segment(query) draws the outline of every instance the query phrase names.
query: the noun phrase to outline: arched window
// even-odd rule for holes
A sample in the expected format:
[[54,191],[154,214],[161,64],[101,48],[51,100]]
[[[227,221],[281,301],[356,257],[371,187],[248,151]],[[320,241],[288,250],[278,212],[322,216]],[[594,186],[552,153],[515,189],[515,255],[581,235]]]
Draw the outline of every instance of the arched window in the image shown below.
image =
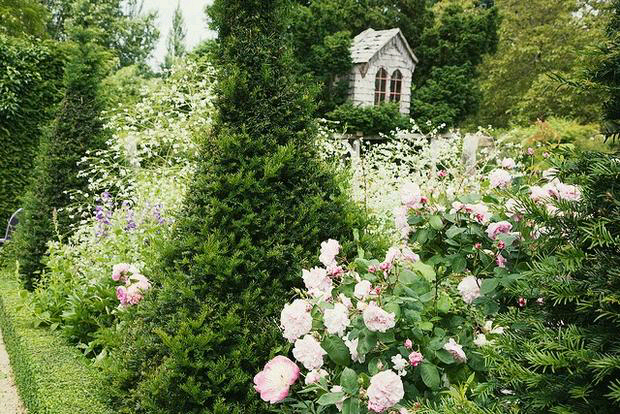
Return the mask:
[[400,102],[401,98],[402,80],[402,74],[399,70],[395,70],[392,75],[390,85],[390,95],[389,102]]
[[387,83],[389,79],[387,71],[383,67],[376,73],[375,90],[375,105],[378,105],[386,101],[386,95]]

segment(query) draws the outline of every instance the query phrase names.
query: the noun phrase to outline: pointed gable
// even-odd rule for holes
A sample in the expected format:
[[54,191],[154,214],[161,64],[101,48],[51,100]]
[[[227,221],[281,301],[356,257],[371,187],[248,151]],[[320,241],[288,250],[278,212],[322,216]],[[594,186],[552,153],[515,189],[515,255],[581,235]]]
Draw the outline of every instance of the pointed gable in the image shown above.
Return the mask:
[[377,31],[371,28],[369,28],[356,36],[353,40],[351,50],[352,60],[354,64],[367,63],[395,38],[398,37],[404,46],[407,53],[414,63],[418,63],[418,59],[413,52],[404,36],[399,28]]

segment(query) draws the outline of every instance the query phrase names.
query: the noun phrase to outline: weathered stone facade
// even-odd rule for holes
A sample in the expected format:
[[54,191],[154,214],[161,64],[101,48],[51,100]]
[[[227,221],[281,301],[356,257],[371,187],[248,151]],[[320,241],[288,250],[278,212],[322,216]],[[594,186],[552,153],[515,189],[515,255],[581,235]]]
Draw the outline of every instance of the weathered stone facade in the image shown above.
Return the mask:
[[365,106],[375,105],[376,77],[383,67],[388,76],[385,89],[385,101],[389,101],[392,92],[391,88],[396,71],[400,71],[402,78],[399,97],[401,114],[409,114],[410,109],[412,76],[418,61],[400,30],[395,29],[376,31],[372,29],[368,29],[358,35],[354,38],[351,51],[354,67],[349,76],[349,99],[355,104]]

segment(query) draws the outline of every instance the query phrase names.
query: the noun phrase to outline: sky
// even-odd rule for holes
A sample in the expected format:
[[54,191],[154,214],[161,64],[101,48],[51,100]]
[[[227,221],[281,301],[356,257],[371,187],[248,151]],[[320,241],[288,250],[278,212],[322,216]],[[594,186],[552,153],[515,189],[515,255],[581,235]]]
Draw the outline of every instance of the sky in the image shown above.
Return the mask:
[[210,4],[213,0],[144,0],[144,11],[155,10],[159,13],[157,22],[160,33],[160,38],[150,63],[154,68],[159,66],[159,63],[163,62],[166,51],[166,44],[168,35],[171,25],[173,15],[177,5],[177,1],[179,1],[183,14],[186,30],[186,46],[189,51],[202,40],[214,37],[214,34],[208,30],[204,10],[205,4]]

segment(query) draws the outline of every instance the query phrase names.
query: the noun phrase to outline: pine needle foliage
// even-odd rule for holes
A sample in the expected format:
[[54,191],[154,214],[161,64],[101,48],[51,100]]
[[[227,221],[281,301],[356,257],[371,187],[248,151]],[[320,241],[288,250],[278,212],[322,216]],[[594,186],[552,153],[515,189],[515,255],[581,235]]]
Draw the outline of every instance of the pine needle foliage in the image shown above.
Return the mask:
[[126,327],[117,333],[121,338],[111,355],[108,368],[109,376],[117,391],[119,413],[179,414],[202,413],[248,414],[268,412],[268,406],[259,399],[252,386],[252,379],[270,357],[282,349],[278,321],[281,308],[291,298],[291,289],[299,285],[301,267],[313,265],[321,242],[328,239],[351,240],[353,227],[360,224],[362,216],[350,203],[339,182],[316,157],[313,90],[294,73],[290,49],[286,39],[286,25],[289,0],[216,0],[208,10],[219,34],[214,66],[218,69],[219,91],[216,104],[219,111],[213,135],[203,140],[202,155],[172,240],[163,247],[161,262],[152,264],[147,272],[155,284],[142,303],[126,315]]
[[[93,42],[91,34],[87,31],[75,29],[75,42],[71,47],[64,77],[65,85],[65,94],[51,130],[42,137],[31,181],[24,197],[22,218],[17,230],[12,248],[19,263],[26,288],[32,288],[38,279],[42,267],[41,260],[47,251],[47,242],[58,235],[63,236],[70,233],[71,224],[76,221],[62,210],[71,203],[67,190],[77,190],[87,191],[87,179],[78,177],[78,163],[88,150],[96,149],[103,144],[101,135],[102,123],[100,116],[102,105],[99,93],[99,85],[106,71],[107,54]],[[53,222],[54,215],[58,221]]]
[[[485,395],[486,400],[501,398],[518,404],[524,413],[589,414],[620,412],[619,385],[620,369],[620,262],[620,158],[617,154],[585,153],[578,158],[561,162],[562,180],[577,182],[582,186],[582,201],[576,206],[562,205],[563,214],[552,217],[529,217],[546,226],[549,235],[540,241],[539,253],[513,293],[528,298],[528,304],[524,309],[511,311],[499,317],[497,323],[509,328],[496,347],[488,347],[488,358],[492,361],[490,374],[496,395]],[[542,298],[542,304],[536,302],[536,298]]]

